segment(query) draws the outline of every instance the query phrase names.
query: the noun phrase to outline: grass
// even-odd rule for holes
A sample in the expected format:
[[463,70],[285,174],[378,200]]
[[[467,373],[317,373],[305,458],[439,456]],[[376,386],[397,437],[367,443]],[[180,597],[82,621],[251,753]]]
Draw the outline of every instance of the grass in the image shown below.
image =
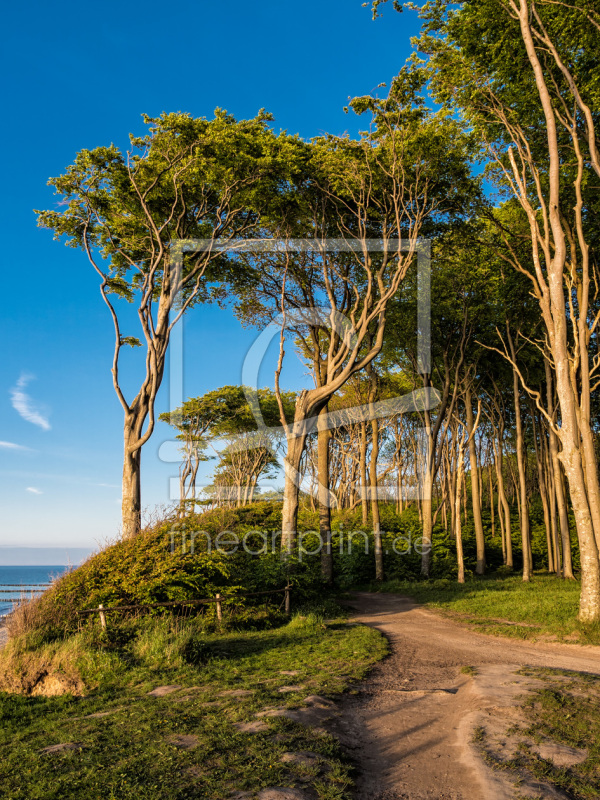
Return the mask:
[[[189,798],[223,800],[239,791],[256,792],[265,786],[303,786],[308,777],[320,800],[344,800],[350,796],[352,769],[334,738],[281,717],[269,719],[267,731],[251,734],[238,732],[233,723],[255,720],[255,713],[269,706],[299,706],[308,694],[334,695],[347,689],[387,653],[387,645],[380,633],[365,627],[347,625],[342,617],[324,624],[322,617],[311,613],[293,618],[288,624],[270,630],[206,634],[192,620],[148,619],[111,628],[105,636],[95,629],[68,639],[71,670],[78,670],[88,688],[84,696],[68,695],[49,697],[0,693],[0,783],[5,800],[185,800]],[[15,662],[35,652],[42,659],[46,646],[22,640],[9,645],[1,659]],[[316,767],[281,762],[284,752],[311,751],[320,757]],[[147,696],[150,690],[164,684],[179,684],[182,689],[161,699]],[[76,743],[77,749],[46,755],[39,753],[43,748],[65,742]],[[172,736],[193,735],[196,746],[186,751],[175,745]],[[252,690],[250,695],[238,698],[220,693],[232,689]],[[277,689],[290,684],[303,686],[299,691],[282,694]],[[281,675],[282,671],[297,671],[297,676]],[[110,711],[106,716],[89,716]]]
[[428,581],[390,581],[370,588],[380,591],[404,594],[432,608],[438,609],[473,626],[485,633],[525,639],[552,639],[560,641],[576,641],[582,644],[600,644],[600,624],[580,624],[577,619],[580,585],[578,581],[567,581],[545,574],[536,574],[531,582],[525,584],[519,576],[498,576],[493,575],[475,578],[462,585],[448,579]]
[[[521,739],[516,755],[503,766],[523,777],[533,777],[561,790],[574,800],[593,800],[600,797],[600,678],[592,675],[545,668],[523,668],[521,672],[546,682],[547,686],[533,692],[522,705],[526,718],[526,725],[515,731]],[[559,767],[535,752],[535,745],[548,742],[566,746],[581,751],[587,751],[587,757],[581,763]]]

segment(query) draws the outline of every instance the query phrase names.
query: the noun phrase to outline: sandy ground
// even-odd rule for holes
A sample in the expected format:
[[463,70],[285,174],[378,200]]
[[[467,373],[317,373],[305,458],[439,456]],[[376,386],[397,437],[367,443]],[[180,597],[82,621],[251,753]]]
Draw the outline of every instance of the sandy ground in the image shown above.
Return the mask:
[[1,620],[0,621],[0,648],[2,648],[6,643],[8,639],[8,635],[6,629],[3,624]]
[[[375,668],[358,693],[344,702],[339,734],[359,764],[358,800],[506,800],[518,797],[562,798],[566,796],[540,784],[515,786],[515,775],[488,768],[472,743],[473,729],[480,726],[498,731],[504,722],[507,729],[517,710],[523,693],[540,685],[539,681],[516,675],[515,671],[524,665],[553,667],[600,674],[600,647],[525,642],[482,635],[417,606],[406,597],[365,593],[356,595],[349,605],[354,609],[356,621],[378,628],[390,641],[392,654]],[[460,672],[464,666],[475,667],[477,675],[473,676]]]

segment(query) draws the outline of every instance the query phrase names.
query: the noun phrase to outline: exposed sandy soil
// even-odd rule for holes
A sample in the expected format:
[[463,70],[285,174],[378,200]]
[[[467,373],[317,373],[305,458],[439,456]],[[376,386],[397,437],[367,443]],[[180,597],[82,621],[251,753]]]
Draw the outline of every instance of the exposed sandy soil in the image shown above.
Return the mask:
[[2,624],[0,620],[0,648],[2,648],[6,643],[8,639],[8,634],[6,629]]
[[[518,717],[519,696],[541,684],[537,680],[514,674],[522,666],[543,666],[600,674],[600,647],[524,642],[482,635],[415,605],[411,600],[399,596],[360,593],[347,603],[355,610],[355,620],[377,628],[390,640],[392,654],[377,666],[356,695],[345,699],[338,733],[359,764],[357,800],[501,800],[518,797],[559,798],[566,796],[545,785],[524,782],[516,790],[514,773],[489,769],[472,743],[473,730],[480,726],[496,738]],[[461,673],[461,667],[475,667],[476,676]]]

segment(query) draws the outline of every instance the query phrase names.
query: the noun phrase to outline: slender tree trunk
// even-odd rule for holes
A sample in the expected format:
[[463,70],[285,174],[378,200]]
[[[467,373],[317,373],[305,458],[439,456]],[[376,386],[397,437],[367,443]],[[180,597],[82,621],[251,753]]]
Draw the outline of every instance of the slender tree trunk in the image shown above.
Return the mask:
[[[424,412],[426,443],[426,459],[421,493],[422,525],[422,535],[421,576],[429,577],[431,565],[433,520],[432,499],[435,468],[435,444],[430,411],[426,408]],[[429,386],[428,377],[423,384]]]
[[139,438],[137,434],[132,432],[131,428],[126,424],[124,434],[125,445],[124,450],[124,459],[122,485],[122,522],[123,526],[122,537],[126,540],[137,535],[141,529],[141,447],[131,452],[132,443],[137,442]]
[[497,449],[497,477],[499,501],[501,505],[502,511],[499,509],[499,516],[502,512],[504,516],[504,528],[506,555],[506,566],[513,568],[512,535],[510,513],[510,507],[506,495],[504,487],[503,466],[503,426],[499,430],[499,435]]
[[249,504],[252,504],[254,497],[258,476],[255,473],[252,477],[251,488],[250,487],[249,501],[248,499]]
[[488,462],[487,473],[488,477],[489,502],[491,525],[491,534],[493,540],[495,537],[495,508],[493,486],[492,467],[491,462]]
[[462,585],[465,581],[464,557],[462,535],[461,512],[461,490],[464,477],[464,436],[463,442],[459,444],[458,451],[458,458],[456,484],[455,505],[455,533],[457,557],[458,573],[457,579]]
[[550,448],[550,439],[553,434],[551,430],[547,430],[548,435],[543,438],[544,461],[550,517],[552,546],[553,546],[555,571],[557,575],[562,576],[562,567],[560,550],[558,532],[557,507],[555,477],[551,459]]
[[[567,255],[566,233],[560,213],[561,203],[561,162],[556,114],[531,30],[531,10],[527,0],[520,0],[518,12],[522,37],[533,72],[545,119],[548,148],[548,195],[547,208],[553,242],[553,252],[547,260],[548,290],[540,301],[547,330],[556,376],[556,391],[560,407],[561,424],[558,433],[562,447],[560,456],[568,483],[579,543],[581,567],[581,589],[579,611],[579,621],[594,622],[600,620],[600,562],[594,520],[598,511],[596,504],[598,492],[592,491],[592,508],[589,495],[590,487],[585,478],[594,480],[592,476],[584,474],[585,453],[581,451],[583,435],[585,452],[586,433],[585,428],[589,404],[585,384],[587,369],[588,350],[584,339],[579,334],[580,366],[585,361],[583,368],[583,396],[579,396],[573,380],[568,341],[564,274]],[[584,296],[577,296],[581,307],[578,314],[587,317],[587,289]],[[578,332],[583,327],[579,317]],[[585,282],[590,278],[584,273]],[[578,403],[580,415],[577,420]],[[596,470],[596,489],[598,482]]]
[[329,407],[325,406],[319,414],[317,422],[318,432],[317,450],[318,472],[319,521],[321,548],[321,573],[324,580],[327,584],[333,584],[333,558],[331,542],[331,524],[329,458],[331,432],[324,423]]
[[398,495],[397,504],[397,512],[399,516],[404,512],[403,492],[402,467],[402,463],[399,459],[398,464],[397,491]]
[[[550,520],[550,511],[548,501],[547,484],[544,472],[543,445],[542,439],[543,435],[543,428],[540,418],[536,426],[536,415],[535,410],[532,406],[531,411],[531,415],[533,427],[533,435],[538,477],[538,482],[540,497],[542,502],[548,557],[548,571],[551,573],[556,571],[553,552],[551,527]],[[538,438],[538,430],[539,432],[539,441]]]
[[367,477],[367,462],[366,458],[367,448],[367,431],[366,422],[362,421],[360,429],[360,449],[359,453],[360,463],[360,474],[361,486],[360,493],[361,497],[362,519],[363,526],[366,526],[368,522],[368,508]]
[[[524,455],[524,443],[520,402],[519,379],[515,368],[513,366],[513,390],[516,431],[516,448],[519,488],[519,503],[523,561],[523,582],[531,581],[532,567],[530,557],[530,542],[529,521],[527,501],[526,479]],[[512,358],[516,363],[516,355],[511,336],[508,331],[508,339],[511,349]]]
[[472,401],[471,387],[467,386],[465,401],[466,411],[467,433],[469,437],[469,453],[471,477],[471,492],[473,515],[475,528],[477,559],[476,570],[476,574],[483,575],[485,571],[486,562],[485,557],[485,543],[481,512],[481,501],[478,463],[476,445],[473,428],[474,423]]
[[299,470],[307,434],[296,437],[289,435],[287,441],[287,454],[284,461],[285,480],[282,513],[282,536],[281,545],[282,557],[294,551],[297,539],[297,529],[300,483],[301,478]]
[[372,515],[375,555],[376,580],[383,581],[384,577],[381,533],[380,520],[380,511],[378,493],[377,465],[379,450],[379,423],[378,419],[372,419],[371,423],[372,431],[372,443],[370,467],[370,486]]

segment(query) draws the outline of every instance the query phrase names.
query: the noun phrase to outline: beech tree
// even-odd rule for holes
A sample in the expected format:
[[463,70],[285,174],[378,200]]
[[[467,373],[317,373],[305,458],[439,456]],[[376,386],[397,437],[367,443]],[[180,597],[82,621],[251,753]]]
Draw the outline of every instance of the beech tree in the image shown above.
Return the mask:
[[445,0],[424,4],[426,28],[419,45],[428,54],[435,97],[462,111],[487,149],[491,172],[501,187],[513,196],[527,223],[530,249],[525,260],[515,246],[510,229],[500,226],[504,242],[502,254],[509,265],[530,279],[530,289],[538,303],[545,347],[551,360],[561,421],[549,414],[544,398],[519,369],[509,343],[505,350],[525,390],[531,396],[560,444],[559,456],[567,479],[580,547],[582,585],[579,616],[582,621],[600,620],[600,488],[590,413],[592,392],[600,369],[595,343],[600,316],[594,304],[595,201],[591,185],[600,178],[595,111],[599,101],[595,71],[595,55],[600,45],[600,16],[588,3],[577,0],[570,4],[536,0],[487,0],[452,6]]
[[[131,149],[124,154],[116,145],[81,151],[65,174],[49,181],[61,199],[58,209],[38,212],[38,225],[52,230],[56,238],[65,237],[69,246],[83,249],[100,279],[100,293],[113,322],[115,339],[112,367],[113,384],[124,413],[124,457],[122,491],[122,536],[134,536],[141,527],[141,451],[155,429],[155,400],[161,384],[172,330],[185,311],[207,297],[207,278],[213,281],[219,276],[217,261],[223,256],[209,244],[201,253],[188,254],[180,268],[170,249],[176,240],[196,238],[225,241],[247,236],[257,227],[262,210],[276,198],[284,168],[287,136],[274,134],[269,127],[270,116],[262,112],[254,119],[239,121],[218,109],[213,120],[195,119],[184,113],[164,114],[157,118],[143,117],[150,130],[142,137],[131,136]],[[120,373],[122,350],[126,346],[140,347],[143,353],[142,382],[132,398],[126,395]],[[139,337],[130,335],[131,314],[122,301],[134,305],[141,332]]]
[[[259,477],[278,466],[277,451],[283,433],[278,424],[280,417],[279,406],[272,389],[259,389],[254,393],[265,427],[259,427],[253,409],[248,400],[249,387],[227,385],[185,401],[180,408],[160,415],[160,419],[172,425],[177,432],[177,439],[182,442],[181,452],[184,457],[180,470],[180,492],[182,509],[188,506],[193,510],[196,500],[196,480],[200,461],[208,459],[203,453],[210,445],[219,459],[215,475],[216,499],[239,506],[252,502]],[[295,396],[294,392],[284,392],[282,398],[285,413],[288,419],[293,416]],[[218,450],[219,441],[225,443],[225,447]]]

